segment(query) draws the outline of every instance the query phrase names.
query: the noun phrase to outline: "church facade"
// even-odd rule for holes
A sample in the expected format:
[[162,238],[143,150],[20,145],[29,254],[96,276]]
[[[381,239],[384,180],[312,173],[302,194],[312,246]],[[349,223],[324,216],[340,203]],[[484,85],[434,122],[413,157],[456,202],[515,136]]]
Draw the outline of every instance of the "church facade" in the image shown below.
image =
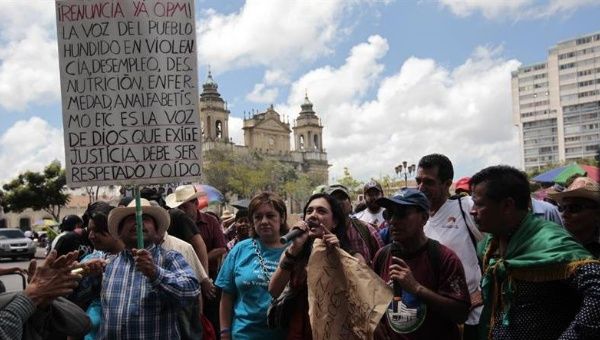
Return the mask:
[[271,105],[263,112],[253,113],[243,119],[244,145],[236,145],[230,140],[228,123],[231,112],[218,91],[218,87],[209,70],[208,78],[203,85],[203,90],[200,95],[199,106],[202,127],[203,141],[203,152],[216,148],[230,148],[232,152],[246,152],[255,151],[266,157],[290,164],[298,171],[307,174],[321,183],[326,184],[328,180],[328,167],[327,154],[323,145],[323,127],[320,119],[313,109],[313,105],[306,95],[299,114],[291,126]]

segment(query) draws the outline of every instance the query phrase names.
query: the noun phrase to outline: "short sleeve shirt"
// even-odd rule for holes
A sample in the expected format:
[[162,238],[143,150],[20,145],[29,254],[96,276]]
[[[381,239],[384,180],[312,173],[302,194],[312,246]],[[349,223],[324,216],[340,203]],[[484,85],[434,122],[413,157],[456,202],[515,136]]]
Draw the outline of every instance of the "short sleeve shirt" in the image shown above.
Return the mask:
[[182,210],[176,208],[174,209],[170,209],[169,212],[171,219],[171,223],[168,231],[170,235],[180,239],[189,243],[194,236],[199,233],[198,228],[192,219],[187,216]]
[[196,223],[196,225],[205,243],[207,248],[207,252],[214,250],[212,249],[225,248],[226,247],[226,243],[222,228],[217,220],[212,216],[206,213],[198,212],[198,217]]
[[277,248],[267,248],[257,239],[247,239],[240,242],[229,252],[224,261],[217,278],[215,284],[223,289],[223,291],[234,296],[232,323],[232,339],[279,339],[283,338],[282,330],[272,330],[267,327],[267,311],[271,301],[271,297],[268,291],[268,280],[265,276],[254,246],[254,241],[265,262],[265,268],[270,276],[274,273],[285,247]]
[[[414,254],[403,258],[410,268],[416,280],[421,284],[438,294],[470,305],[470,299],[463,268],[456,254],[446,247],[439,244],[439,264],[435,267],[431,262],[427,244]],[[405,334],[399,334],[394,332],[388,323],[389,310],[382,319],[381,331],[385,333],[384,338],[389,339],[415,340],[420,339],[439,339],[456,340],[460,339],[458,325],[427,306],[416,296],[403,291],[402,299],[408,308],[414,307],[418,314],[415,318],[422,317],[422,323],[412,332]],[[388,256],[379,274],[387,283],[390,279],[389,267],[392,263],[391,256]],[[376,257],[384,255],[384,249],[392,245],[388,245],[379,251]],[[435,268],[439,270],[436,282],[436,276],[433,272]],[[419,324],[415,322],[415,326]]]

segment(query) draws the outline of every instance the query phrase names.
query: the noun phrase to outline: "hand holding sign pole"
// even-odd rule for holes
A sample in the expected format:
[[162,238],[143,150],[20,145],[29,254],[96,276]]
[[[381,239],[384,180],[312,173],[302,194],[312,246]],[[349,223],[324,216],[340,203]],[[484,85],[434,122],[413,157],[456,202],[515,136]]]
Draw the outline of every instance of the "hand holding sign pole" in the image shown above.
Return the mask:
[[137,185],[134,190],[135,194],[135,201],[136,207],[135,211],[136,221],[136,231],[137,249],[144,249],[143,230],[143,218],[142,214],[141,201],[140,190]]

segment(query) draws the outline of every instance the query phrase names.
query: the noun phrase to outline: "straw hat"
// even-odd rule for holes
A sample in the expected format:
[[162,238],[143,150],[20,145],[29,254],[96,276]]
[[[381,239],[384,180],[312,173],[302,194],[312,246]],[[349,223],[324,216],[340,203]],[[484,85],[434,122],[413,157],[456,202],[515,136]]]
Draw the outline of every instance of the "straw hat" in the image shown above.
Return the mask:
[[[159,236],[163,234],[168,228],[170,224],[170,217],[168,211],[157,205],[152,205],[151,202],[145,199],[141,198],[140,203],[142,210],[142,214],[149,215],[154,218]],[[121,222],[127,217],[135,214],[136,207],[135,204],[135,199],[126,207],[119,207],[112,209],[108,217],[108,230],[111,235],[116,238],[119,238],[118,232],[118,228]]]
[[193,185],[183,185],[177,187],[174,192],[166,197],[165,202],[167,206],[171,208],[175,208],[186,202],[197,198],[204,193],[196,191]]
[[222,219],[220,220],[227,220],[236,216],[233,213],[226,209],[227,210],[224,210],[220,218]]
[[559,203],[565,198],[572,197],[579,198],[583,198],[588,199],[600,203],[600,185],[592,179],[588,177],[580,177],[575,179],[571,185],[568,188],[561,192],[553,193],[549,193],[548,197],[559,202]]

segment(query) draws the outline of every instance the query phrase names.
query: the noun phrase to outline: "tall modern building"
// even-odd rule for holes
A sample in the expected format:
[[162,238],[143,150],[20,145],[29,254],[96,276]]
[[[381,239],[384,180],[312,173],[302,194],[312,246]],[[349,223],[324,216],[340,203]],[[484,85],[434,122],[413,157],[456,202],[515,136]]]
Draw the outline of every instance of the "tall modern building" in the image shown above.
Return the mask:
[[594,157],[600,148],[600,32],[573,39],[561,42],[549,50],[548,59],[544,62],[521,67],[512,73],[512,90],[513,120],[519,128],[522,166],[527,171],[552,163],[575,161],[582,158]]

